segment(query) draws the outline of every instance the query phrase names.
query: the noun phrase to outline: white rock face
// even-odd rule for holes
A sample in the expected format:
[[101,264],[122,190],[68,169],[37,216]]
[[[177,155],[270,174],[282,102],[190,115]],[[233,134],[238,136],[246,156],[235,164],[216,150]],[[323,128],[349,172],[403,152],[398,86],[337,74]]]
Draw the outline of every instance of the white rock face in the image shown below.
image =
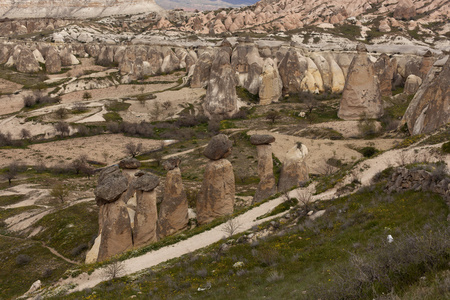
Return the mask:
[[69,1],[53,0],[44,1],[36,0],[23,0],[19,2],[12,0],[0,0],[0,18],[43,18],[47,17],[60,18],[68,17],[73,18],[85,18],[102,17],[114,15],[128,15],[145,13],[159,11],[164,10],[156,4],[154,0],[117,0],[112,3],[106,0],[92,1],[85,1],[67,0]]

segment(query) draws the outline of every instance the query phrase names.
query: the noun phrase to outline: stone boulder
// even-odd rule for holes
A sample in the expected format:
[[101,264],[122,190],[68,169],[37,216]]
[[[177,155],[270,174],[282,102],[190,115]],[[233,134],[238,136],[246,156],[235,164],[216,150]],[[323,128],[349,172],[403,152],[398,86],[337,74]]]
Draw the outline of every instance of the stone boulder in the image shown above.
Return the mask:
[[128,185],[128,180],[126,176],[124,176],[117,165],[114,165],[105,169],[100,173],[97,187],[94,191],[96,198],[97,204],[101,205],[101,204],[113,202],[117,200],[127,189]]
[[301,185],[301,183],[309,180],[309,170],[305,162],[305,158],[308,153],[307,147],[303,144],[299,143],[288,151],[283,162],[279,180],[278,185],[278,191],[285,191],[289,190],[294,187]]
[[159,216],[158,229],[160,238],[176,233],[187,228],[189,220],[188,215],[188,203],[185,191],[182,182],[181,172],[179,168],[175,167],[167,172],[164,188],[163,199],[159,208]]
[[216,218],[232,214],[234,209],[235,193],[235,181],[232,164],[228,160],[223,159],[208,162],[207,166],[206,166],[202,185],[196,205],[197,219],[199,225],[205,224],[210,222]]
[[231,153],[232,147],[232,143],[225,134],[220,134],[213,137],[208,144],[203,153],[207,158],[213,160],[217,160],[228,157]]
[[381,98],[379,81],[373,64],[368,57],[364,45],[358,45],[358,53],[354,58],[350,66],[345,85],[338,113],[339,118],[347,120],[357,120],[362,117],[373,118],[380,118],[383,114],[383,104]]
[[210,76],[205,99],[203,105],[206,115],[210,117],[216,116],[225,118],[231,116],[238,111],[236,88],[237,83],[235,73],[230,63],[230,54],[231,48],[227,47],[221,47],[221,49],[216,53],[211,68]]
[[404,125],[406,122],[410,134],[414,135],[424,133],[429,133],[450,122],[450,60],[447,55],[447,60],[443,67],[438,66],[434,66],[430,71],[407,108],[400,125]]
[[99,215],[99,237],[100,242],[98,250],[97,261],[102,261],[108,258],[121,253],[133,247],[133,234],[131,229],[129,215],[125,203],[121,200],[109,203],[100,206]]
[[51,46],[47,53],[45,64],[47,73],[57,73],[61,71],[61,60],[57,51],[52,47]]
[[125,159],[119,162],[119,167],[123,169],[137,169],[141,166],[141,162],[135,158],[127,158],[129,159]]
[[267,145],[272,143],[275,141],[275,137],[271,135],[265,134],[263,135],[255,134],[251,136],[250,139],[251,144],[256,145]]
[[416,93],[422,83],[422,79],[419,77],[415,75],[412,74],[407,77],[404,87],[404,89],[403,93],[404,93],[407,95],[412,95]]
[[133,180],[131,185],[133,189],[138,190],[144,191],[148,192],[153,190],[159,185],[160,181],[159,177],[147,172],[143,171],[138,171],[135,175],[136,178]]
[[8,60],[11,54],[11,46],[2,44],[1,46],[0,44],[0,64],[5,64]]
[[260,84],[259,85],[259,96],[261,105],[266,105],[278,101],[282,94],[282,90],[283,84],[276,65],[272,59],[268,58],[264,62],[264,66],[262,72],[259,77]]

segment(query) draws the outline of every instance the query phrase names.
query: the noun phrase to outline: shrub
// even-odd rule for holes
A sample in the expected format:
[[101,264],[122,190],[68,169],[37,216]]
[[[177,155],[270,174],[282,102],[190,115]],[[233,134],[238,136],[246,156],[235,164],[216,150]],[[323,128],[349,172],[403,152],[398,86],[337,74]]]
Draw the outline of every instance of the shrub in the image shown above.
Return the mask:
[[443,144],[442,147],[442,151],[445,153],[450,153],[450,142],[447,142]]
[[132,156],[133,157],[135,157],[141,153],[143,149],[142,147],[142,143],[136,143],[130,142],[126,144],[125,149],[125,153]]
[[25,254],[19,254],[16,258],[16,264],[19,265],[25,265],[31,262],[32,261],[31,257]]
[[266,114],[266,119],[271,121],[272,125],[273,124],[278,120],[281,119],[281,116],[279,112],[277,111],[272,110],[270,111]]
[[67,111],[65,108],[62,107],[60,108],[55,111],[56,116],[60,119],[64,119],[66,116],[68,112]]
[[79,245],[70,251],[71,255],[75,257],[81,254],[81,253],[89,248],[87,244],[85,243],[83,243]]
[[33,107],[36,103],[36,102],[35,98],[31,95],[28,95],[23,97],[24,105],[26,107]]
[[59,200],[60,200],[61,203],[63,203],[65,198],[69,195],[69,191],[64,184],[57,184],[56,185],[55,184],[50,192],[50,196],[51,196]]
[[376,148],[372,147],[365,147],[359,150],[359,152],[365,157],[369,158],[376,154],[379,151]]
[[56,123],[54,126],[56,131],[60,133],[61,137],[63,137],[69,134],[70,133],[70,129],[69,125],[65,122],[61,122],[63,121]]

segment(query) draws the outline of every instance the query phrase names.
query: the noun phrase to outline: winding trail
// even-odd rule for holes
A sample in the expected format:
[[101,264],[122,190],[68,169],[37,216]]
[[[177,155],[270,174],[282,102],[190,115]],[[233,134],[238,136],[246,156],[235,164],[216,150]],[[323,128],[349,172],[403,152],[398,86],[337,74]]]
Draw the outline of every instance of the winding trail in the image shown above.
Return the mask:
[[[344,177],[339,185],[321,194],[312,197],[312,201],[332,199],[335,195],[338,188],[352,181],[355,177],[360,179],[362,186],[369,185],[374,175],[390,166],[396,166],[405,162],[405,159],[416,160],[422,158],[429,162],[431,162],[443,159],[437,155],[432,155],[430,150],[441,146],[441,144],[436,145],[394,150],[388,151],[374,158],[365,160],[355,166],[353,173]],[[128,259],[123,261],[124,271],[121,276],[132,274],[154,266],[166,261],[205,247],[219,241],[226,236],[226,223],[225,223],[188,239],[147,253],[141,256]],[[275,199],[271,200],[240,215],[233,219],[240,225],[235,233],[240,233],[245,231],[264,222],[278,217],[286,213],[284,212],[274,216],[259,220],[256,218],[269,212],[274,208],[285,200],[284,195]],[[75,278],[60,279],[52,288],[65,286],[68,293],[79,291],[88,288],[92,288],[104,280],[104,268],[99,268],[91,274],[84,273]],[[297,197],[298,193],[305,190],[305,188],[299,188],[289,192],[289,197]],[[447,165],[450,166],[450,155],[443,158]]]

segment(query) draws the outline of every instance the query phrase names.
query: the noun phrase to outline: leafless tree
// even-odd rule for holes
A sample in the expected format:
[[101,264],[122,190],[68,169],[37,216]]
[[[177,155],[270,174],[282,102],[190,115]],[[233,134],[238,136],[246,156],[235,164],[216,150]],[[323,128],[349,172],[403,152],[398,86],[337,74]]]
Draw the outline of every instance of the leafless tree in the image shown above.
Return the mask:
[[19,171],[19,167],[18,163],[14,161],[15,162],[10,163],[8,167],[7,166],[6,171],[3,175],[4,178],[8,180],[9,186],[11,186],[12,180],[13,179],[15,179]]
[[114,260],[109,264],[105,266],[102,273],[104,280],[111,280],[121,276],[124,272],[125,270],[124,266],[122,262],[117,260]]
[[270,120],[273,125],[277,120],[278,120],[282,117],[281,116],[279,112],[277,111],[272,111],[274,110],[270,111],[266,114],[266,119]]
[[22,140],[23,139],[29,139],[31,138],[31,134],[30,131],[24,128],[21,131]]
[[61,137],[63,137],[69,134],[70,133],[70,129],[68,124],[65,122],[59,122],[54,125],[56,131],[60,133]]
[[310,209],[310,205],[312,201],[312,197],[311,193],[307,190],[299,190],[297,193],[298,200],[301,205],[303,206],[305,211],[308,212]]
[[63,203],[65,198],[69,195],[69,191],[65,185],[61,184],[55,184],[50,192],[50,196],[51,196],[59,200],[60,200],[61,203]]
[[125,148],[125,152],[133,157],[135,157],[141,153],[142,151],[142,143],[138,143],[138,144],[131,142],[130,142],[126,144]]
[[79,157],[72,161],[72,164],[71,164],[77,175],[78,174],[82,171],[83,167],[87,165],[87,155],[83,154],[84,155],[80,155]]
[[224,231],[230,238],[241,226],[241,225],[239,221],[231,216],[230,216],[222,229],[223,233]]
[[173,104],[169,101],[166,101],[162,103],[162,107],[166,110],[168,110],[172,105]]

